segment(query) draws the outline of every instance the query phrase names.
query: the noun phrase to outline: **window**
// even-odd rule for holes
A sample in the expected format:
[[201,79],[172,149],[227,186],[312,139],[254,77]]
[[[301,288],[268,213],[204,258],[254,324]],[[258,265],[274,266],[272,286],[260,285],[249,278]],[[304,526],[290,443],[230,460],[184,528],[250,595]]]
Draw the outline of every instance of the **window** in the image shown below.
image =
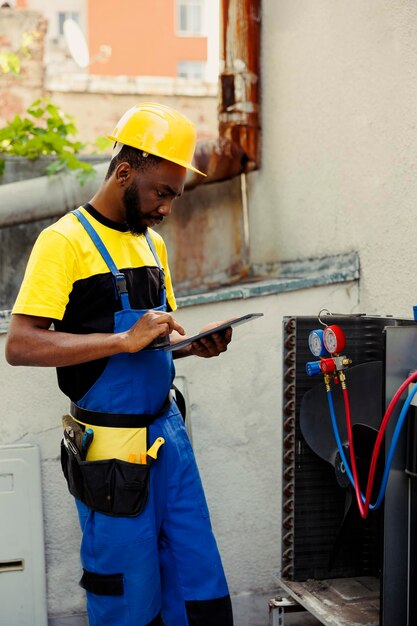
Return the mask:
[[205,79],[205,69],[206,63],[202,61],[179,61],[177,64],[177,76],[181,78],[204,81]]
[[203,35],[203,30],[204,0],[177,0],[177,34],[183,36],[199,36]]
[[63,30],[64,23],[67,19],[71,19],[74,20],[78,25],[80,22],[80,14],[77,12],[59,12],[58,15],[58,34],[59,38],[64,36],[64,28]]

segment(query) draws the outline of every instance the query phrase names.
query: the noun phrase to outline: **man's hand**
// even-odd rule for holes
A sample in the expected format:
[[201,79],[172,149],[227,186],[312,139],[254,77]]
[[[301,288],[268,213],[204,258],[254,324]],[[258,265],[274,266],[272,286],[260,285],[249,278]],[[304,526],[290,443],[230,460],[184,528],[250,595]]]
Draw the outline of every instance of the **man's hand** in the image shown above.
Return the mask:
[[[232,328],[230,327],[222,331],[208,335],[192,343],[188,354],[206,358],[217,356],[226,351],[229,344],[232,338]],[[202,328],[200,332],[204,332],[218,326],[224,322],[214,322]]]
[[148,346],[157,337],[166,335],[176,331],[181,335],[185,335],[185,331],[181,325],[177,323],[170,313],[166,313],[159,311],[148,310],[125,334],[126,343],[125,351],[130,353],[137,352]]

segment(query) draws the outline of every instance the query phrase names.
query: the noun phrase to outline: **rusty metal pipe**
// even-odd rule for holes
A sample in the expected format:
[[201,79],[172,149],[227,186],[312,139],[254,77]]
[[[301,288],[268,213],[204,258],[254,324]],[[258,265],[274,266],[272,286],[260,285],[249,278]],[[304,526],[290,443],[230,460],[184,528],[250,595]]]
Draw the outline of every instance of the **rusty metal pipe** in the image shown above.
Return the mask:
[[[58,217],[88,201],[94,194],[104,178],[108,168],[109,162],[94,165],[96,175],[82,187],[73,174],[67,173],[39,177],[23,181],[0,185],[0,228],[37,221],[48,218]],[[204,182],[210,183],[228,179],[240,174],[245,164],[245,154],[236,146],[220,139],[212,142],[202,142],[197,145],[194,161],[198,169],[207,173],[207,179],[187,169],[185,189],[189,190]]]
[[184,189],[190,189],[201,184],[206,184],[220,181],[230,179],[246,171],[247,157],[243,149],[238,145],[220,137],[212,141],[199,142],[196,147],[193,162],[196,168],[208,175],[205,178],[188,170]]
[[73,174],[65,173],[40,177],[2,185],[0,187],[0,228],[38,221],[43,219],[56,217],[83,204],[93,196],[99,184],[107,171],[108,163],[95,165],[96,176],[81,187],[79,183]]

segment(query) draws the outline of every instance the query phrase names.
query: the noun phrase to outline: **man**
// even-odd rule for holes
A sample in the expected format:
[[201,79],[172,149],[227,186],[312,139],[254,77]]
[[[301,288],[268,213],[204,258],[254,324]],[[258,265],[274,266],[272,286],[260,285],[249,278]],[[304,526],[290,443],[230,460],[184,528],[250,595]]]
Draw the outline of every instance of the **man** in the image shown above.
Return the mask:
[[[196,171],[191,164],[195,146],[195,126],[177,111],[159,104],[142,103],[125,112],[110,138],[115,142],[111,163],[103,184],[88,204],[66,215],[42,232],[34,246],[14,308],[6,348],[6,358],[11,365],[57,366],[59,387],[71,400],[71,416],[66,416],[61,460],[70,491],[75,497],[83,536],[81,550],[83,573],[81,584],[87,591],[87,607],[91,626],[209,626],[233,626],[230,599],[194,457],[180,414],[170,394],[174,373],[172,353],[163,348],[184,338],[185,331],[171,313],[176,307],[163,239],[150,228],[169,216],[174,200],[182,194],[187,168]],[[213,334],[173,353],[177,356],[214,357],[225,351],[231,339],[231,328],[222,334]]]

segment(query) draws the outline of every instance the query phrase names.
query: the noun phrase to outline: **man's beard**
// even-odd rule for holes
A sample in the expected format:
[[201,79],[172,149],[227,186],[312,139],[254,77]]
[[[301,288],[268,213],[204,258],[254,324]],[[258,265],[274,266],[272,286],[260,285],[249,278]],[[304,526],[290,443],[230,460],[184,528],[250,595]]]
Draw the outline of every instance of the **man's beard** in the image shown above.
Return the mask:
[[140,235],[145,233],[147,226],[144,221],[140,200],[138,196],[138,189],[136,183],[131,183],[126,189],[123,196],[123,202],[126,213],[126,223],[130,232],[135,235]]

